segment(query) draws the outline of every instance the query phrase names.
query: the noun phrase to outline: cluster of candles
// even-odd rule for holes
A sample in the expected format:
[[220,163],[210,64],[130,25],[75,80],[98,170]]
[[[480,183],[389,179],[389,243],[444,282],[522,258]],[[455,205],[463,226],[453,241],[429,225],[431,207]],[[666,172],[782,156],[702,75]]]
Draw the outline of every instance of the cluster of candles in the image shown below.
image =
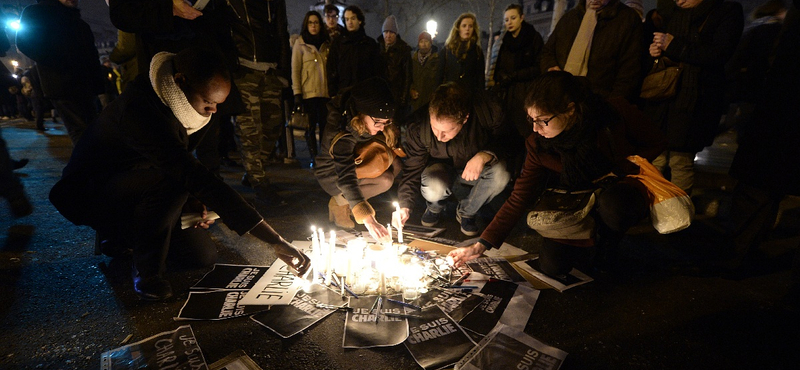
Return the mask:
[[[330,231],[327,239],[324,230],[312,226],[312,246],[311,255],[312,263],[310,284],[336,285],[344,297],[346,289],[351,294],[375,294],[382,295],[403,292],[405,299],[414,299],[424,288],[424,268],[419,259],[406,252],[407,248],[404,244],[389,242],[374,244],[361,237],[348,240],[345,247],[337,246],[336,231]],[[398,242],[402,241],[402,232],[398,230]]]

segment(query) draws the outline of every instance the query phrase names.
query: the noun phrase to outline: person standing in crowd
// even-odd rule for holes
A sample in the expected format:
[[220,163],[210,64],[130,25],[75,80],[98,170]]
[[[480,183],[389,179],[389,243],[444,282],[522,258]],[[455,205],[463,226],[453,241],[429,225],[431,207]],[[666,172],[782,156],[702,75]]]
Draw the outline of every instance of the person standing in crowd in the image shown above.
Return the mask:
[[288,22],[286,12],[286,4],[284,0],[259,1],[254,0],[230,0],[228,3],[236,16],[231,23],[231,30],[239,63],[239,67],[235,74],[235,83],[242,95],[247,112],[237,117],[236,132],[240,142],[241,156],[246,173],[243,182],[254,188],[259,199],[269,204],[280,204],[282,201],[267,177],[266,166],[283,162],[276,157],[276,145],[284,126],[284,116],[281,99],[281,90],[288,86],[291,75],[291,52],[289,44]]
[[122,67],[120,79],[120,93],[124,91],[128,83],[132,82],[138,74],[138,62],[136,56],[136,35],[118,29],[118,40],[113,50],[109,55],[109,59],[114,63]]
[[328,83],[328,91],[331,96],[335,96],[343,89],[373,76],[385,77],[385,67],[380,52],[380,48],[375,40],[366,35],[364,28],[365,24],[365,17],[363,12],[358,6],[352,5],[346,8],[344,12],[345,30],[337,37],[333,39],[327,63]]
[[[330,101],[327,128],[321,141],[321,151],[317,159],[315,175],[320,185],[331,197],[329,204],[329,217],[337,226],[351,230],[355,225],[349,216],[353,216],[356,222],[364,225],[376,240],[383,240],[389,237],[388,230],[375,219],[375,211],[368,200],[389,190],[402,166],[400,160],[394,157],[391,150],[399,145],[399,130],[392,124],[396,106],[388,83],[380,77],[372,77],[344,90]],[[366,157],[364,148],[379,147],[387,157],[375,156],[375,161],[365,163],[362,159]],[[368,169],[359,168],[359,164],[373,167]]]
[[487,90],[491,91],[502,100],[506,119],[511,127],[515,127],[518,134],[510,137],[512,151],[509,158],[509,169],[515,177],[523,163],[525,155],[524,146],[524,139],[533,132],[531,127],[527,122],[527,115],[523,107],[526,95],[531,83],[540,73],[540,63],[541,51],[544,43],[542,38],[535,28],[524,20],[521,6],[517,4],[510,4],[504,12],[504,19],[505,29],[492,47],[486,78]]
[[44,112],[47,105],[49,104],[44,96],[38,72],[38,66],[35,64],[28,69],[28,70],[24,72],[24,77],[27,78],[31,86],[31,89],[29,97],[35,119],[36,129],[40,131],[44,131],[47,129],[44,125]]
[[421,194],[428,204],[420,221],[425,226],[435,226],[439,221],[448,199],[453,193],[461,199],[456,210],[456,217],[465,235],[472,236],[478,234],[477,215],[480,209],[503,191],[510,180],[510,175],[506,168],[507,138],[511,130],[505,123],[500,105],[481,91],[475,91],[455,82],[447,82],[435,90],[427,111],[419,110],[407,130],[406,146],[408,157],[404,163],[403,172],[398,191],[401,209],[392,218],[393,222],[399,222],[401,227],[407,221],[416,199]]
[[101,72],[103,75],[103,82],[104,91],[98,96],[102,110],[104,108],[119,95],[117,80],[118,80],[119,76],[108,56],[104,56],[100,58],[101,66]]
[[[800,1],[795,0],[788,10],[782,31],[776,42],[767,52],[771,60],[761,83],[755,95],[758,99],[755,104],[748,134],[740,138],[739,145],[730,168],[730,175],[738,181],[733,191],[730,211],[732,227],[728,240],[730,250],[724,261],[719,262],[728,273],[745,277],[759,268],[766,258],[759,250],[759,246],[768,236],[776,221],[782,200],[788,195],[800,196],[800,169],[796,162],[800,155],[798,140],[800,136],[800,112],[797,108],[800,104],[800,71],[797,67],[800,62]],[[793,271],[793,285],[788,298],[800,304],[800,250],[796,250]]]
[[648,52],[653,59],[664,57],[683,65],[677,92],[674,97],[661,101],[644,103],[643,110],[666,135],[669,142],[669,148],[652,162],[658,169],[667,174],[673,183],[690,195],[694,182],[694,160],[696,153],[712,143],[717,133],[721,115],[726,111],[724,66],[735,51],[743,30],[743,12],[741,4],[722,0],[679,0],[663,31],[654,33]]
[[594,90],[603,97],[623,97],[631,101],[638,98],[641,86],[642,30],[642,21],[637,12],[616,0],[581,0],[578,6],[567,12],[559,21],[543,49],[541,65],[543,71],[563,70],[578,76],[586,76],[590,81]]
[[485,60],[479,37],[480,33],[476,16],[471,13],[463,13],[455,21],[443,48],[440,52],[439,70],[437,74],[437,82],[441,84],[450,81],[457,82],[472,90],[478,91],[485,89]]
[[340,9],[336,5],[332,4],[326,4],[323,10],[325,15],[325,25],[329,36],[331,40],[332,40],[339,36],[344,30],[344,29],[339,22],[340,18]]
[[326,65],[329,49],[330,39],[323,27],[322,19],[319,13],[315,11],[308,11],[304,17],[301,34],[293,46],[292,59],[292,87],[294,95],[295,111],[301,110],[308,114],[309,126],[306,131],[305,136],[312,162],[312,167],[318,153],[317,136],[317,125],[319,129],[319,134],[322,138],[327,118],[327,104],[330,99],[328,92]]
[[[143,300],[164,300],[173,295],[171,285],[163,277],[166,259],[187,266],[208,266],[216,261],[216,244],[206,238],[198,239],[196,234],[202,234],[214,220],[204,220],[207,213],[206,205],[219,214],[227,226],[241,235],[249,233],[271,246],[278,257],[302,275],[310,265],[308,257],[281,237],[263,219],[238,193],[199,162],[190,152],[208,130],[208,124],[218,105],[226,99],[231,87],[229,70],[222,56],[212,51],[191,47],[176,54],[162,52],[153,57],[149,75],[140,75],[119,98],[110,104],[76,147],[60,179],[50,191],[50,200],[63,216],[76,225],[87,225],[108,237],[102,252],[112,256],[131,252],[133,259],[132,273],[135,293]],[[181,212],[198,212],[204,218],[194,228],[180,229]]]
[[381,55],[384,59],[384,63],[386,67],[385,75],[390,86],[397,107],[398,117],[403,117],[407,115],[410,89],[412,79],[411,60],[412,48],[399,36],[397,21],[395,15],[390,15],[385,20],[382,27],[382,35],[378,37]]
[[436,79],[439,61],[439,54],[433,51],[432,36],[428,33],[424,31],[418,36],[418,49],[413,55],[411,59],[412,71],[412,82],[410,90],[411,106],[413,112],[428,104],[434,91],[438,86]]
[[20,20],[22,27],[17,33],[16,43],[19,50],[37,63],[42,89],[45,97],[49,98],[62,117],[70,138],[74,146],[97,115],[95,99],[103,90],[103,77],[93,34],[88,24],[81,19],[78,0],[41,0],[36,4],[24,8]]
[[[16,162],[10,156],[6,141],[2,138],[2,133],[0,130],[0,196],[7,200],[13,216],[18,218],[26,216],[32,213],[33,209],[25,193],[23,184],[13,172],[16,166]],[[27,163],[27,158],[24,162]]]
[[535,204],[543,189],[551,187],[569,190],[600,189],[594,210],[589,217],[594,217],[596,230],[589,239],[545,239],[539,252],[540,267],[544,273],[557,277],[588,261],[592,253],[590,247],[597,246],[598,252],[614,248],[628,229],[649,215],[650,204],[646,187],[640,182],[625,175],[639,174],[639,167],[626,159],[630,155],[638,155],[650,160],[656,157],[666,145],[663,136],[637,108],[620,97],[607,101],[591,91],[588,80],[562,71],[552,71],[544,74],[535,81],[524,103],[534,132],[525,140],[528,154],[521,175],[516,181],[511,195],[475,244],[453,250],[450,254],[457,266],[477,257],[490,248],[499,248],[526,211]]

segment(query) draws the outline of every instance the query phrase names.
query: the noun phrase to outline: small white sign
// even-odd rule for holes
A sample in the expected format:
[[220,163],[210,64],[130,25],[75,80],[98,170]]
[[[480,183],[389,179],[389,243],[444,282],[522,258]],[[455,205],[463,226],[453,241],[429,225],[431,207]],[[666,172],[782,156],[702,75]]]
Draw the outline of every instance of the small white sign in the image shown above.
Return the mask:
[[289,305],[296,294],[303,284],[303,279],[296,276],[290,271],[287,264],[280,259],[276,259],[269,269],[250,290],[240,302],[241,305]]

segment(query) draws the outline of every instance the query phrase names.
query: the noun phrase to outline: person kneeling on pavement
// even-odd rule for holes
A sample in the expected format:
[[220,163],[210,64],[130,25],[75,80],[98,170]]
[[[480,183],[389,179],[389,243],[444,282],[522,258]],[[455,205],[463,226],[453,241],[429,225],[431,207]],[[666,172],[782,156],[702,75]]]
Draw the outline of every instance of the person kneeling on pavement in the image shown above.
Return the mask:
[[323,189],[332,196],[329,202],[329,218],[339,227],[350,229],[356,227],[350,217],[354,216],[356,222],[364,225],[376,240],[382,240],[389,237],[389,231],[375,219],[375,211],[367,200],[383,193],[390,189],[402,166],[400,160],[395,155],[395,148],[399,142],[399,131],[393,122],[396,107],[388,83],[380,77],[372,77],[344,90],[330,101],[328,106],[329,113],[325,131],[321,140],[321,150],[316,160],[315,176]]
[[590,190],[596,193],[594,206],[589,215],[594,222],[588,234],[566,235],[560,238],[546,237],[539,252],[539,265],[543,272],[554,277],[562,277],[574,267],[582,268],[589,263],[594,251],[602,259],[613,258],[613,252],[628,229],[649,215],[649,201],[646,187],[639,181],[626,175],[639,173],[638,166],[627,160],[627,156],[638,155],[650,161],[657,157],[666,146],[666,140],[657,128],[636,108],[620,97],[606,101],[591,91],[587,80],[583,77],[576,77],[567,72],[553,71],[538,77],[524,102],[534,133],[526,139],[527,155],[520,177],[516,181],[512,193],[474,245],[456,249],[449,254],[457,265],[478,257],[487,249],[500,247],[524,213],[535,206],[545,188],[554,188],[572,191]]
[[[121,96],[109,105],[77,144],[60,180],[50,192],[50,200],[63,216],[77,225],[88,225],[97,231],[102,252],[116,257],[129,250],[132,255],[134,289],[140,298],[147,300],[164,300],[172,295],[171,285],[162,277],[168,260],[191,266],[208,266],[216,261],[215,244],[204,231],[214,220],[205,220],[207,206],[219,214],[226,225],[241,235],[249,233],[271,246],[278,257],[300,274],[304,274],[310,265],[309,258],[279,235],[238,193],[208,170],[192,155],[192,151],[208,129],[207,125],[217,106],[227,98],[231,88],[230,76],[221,56],[203,49],[190,48],[175,54],[164,52],[154,55],[149,75],[140,75]],[[180,223],[181,212],[200,212],[204,219],[192,228],[181,230]]]
[[438,87],[433,94],[429,106],[418,111],[407,131],[406,150],[408,157],[405,161],[398,191],[401,208],[398,215],[393,215],[394,222],[404,225],[408,219],[417,197],[420,193],[427,202],[427,208],[421,219],[422,226],[433,226],[437,224],[451,194],[469,193],[460,200],[456,212],[457,218],[465,235],[472,236],[478,233],[476,217],[480,208],[502,192],[510,181],[510,175],[506,167],[507,139],[512,131],[504,123],[501,107],[482,92],[473,97],[468,90],[454,82],[449,82]]

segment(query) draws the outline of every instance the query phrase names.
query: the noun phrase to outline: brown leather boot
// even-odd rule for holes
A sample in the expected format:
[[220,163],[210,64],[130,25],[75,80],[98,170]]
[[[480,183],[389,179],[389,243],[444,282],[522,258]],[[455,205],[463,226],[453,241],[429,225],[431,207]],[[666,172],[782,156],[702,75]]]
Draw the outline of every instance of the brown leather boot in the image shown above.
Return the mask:
[[329,210],[329,220],[334,222],[339,227],[347,229],[351,229],[355,227],[355,223],[353,221],[350,217],[351,213],[349,205],[344,205],[340,206],[332,196],[329,202],[328,206]]

